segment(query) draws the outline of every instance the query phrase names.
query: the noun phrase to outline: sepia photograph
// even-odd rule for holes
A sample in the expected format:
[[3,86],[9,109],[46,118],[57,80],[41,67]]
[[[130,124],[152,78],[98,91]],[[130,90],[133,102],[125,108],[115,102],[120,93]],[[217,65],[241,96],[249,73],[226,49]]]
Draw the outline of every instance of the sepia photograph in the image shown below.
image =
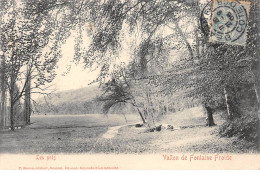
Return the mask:
[[260,163],[260,8],[260,0],[0,0],[0,170],[90,170],[185,169],[225,169],[242,170],[247,169],[260,170]]

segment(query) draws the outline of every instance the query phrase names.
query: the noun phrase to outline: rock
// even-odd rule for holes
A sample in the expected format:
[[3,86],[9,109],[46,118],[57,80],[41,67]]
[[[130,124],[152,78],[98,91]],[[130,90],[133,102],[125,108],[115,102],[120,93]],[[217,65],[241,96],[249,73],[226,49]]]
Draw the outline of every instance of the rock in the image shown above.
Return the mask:
[[154,132],[155,128],[148,128],[150,129],[146,129],[144,132],[144,133],[153,132]]
[[163,127],[164,126],[160,125],[153,128],[150,128],[144,131],[144,132],[148,133],[148,132],[161,131]]
[[156,129],[153,128],[149,129],[149,132],[154,132],[154,130]]
[[167,125],[167,130],[173,130],[175,128],[171,125]]
[[135,124],[135,127],[142,127],[144,125],[142,124]]
[[157,131],[161,131],[162,127],[162,125],[158,125],[160,126],[155,127],[156,132]]

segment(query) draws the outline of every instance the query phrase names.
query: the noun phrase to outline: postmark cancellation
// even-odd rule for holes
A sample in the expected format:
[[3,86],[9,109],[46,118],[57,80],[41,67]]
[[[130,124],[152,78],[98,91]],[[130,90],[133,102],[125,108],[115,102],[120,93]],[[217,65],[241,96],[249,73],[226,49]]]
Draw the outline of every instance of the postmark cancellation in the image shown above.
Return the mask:
[[247,30],[249,17],[250,7],[250,2],[246,1],[228,0],[213,0],[212,3],[212,12],[210,24],[210,30],[209,41],[212,42],[220,42],[228,44],[237,45],[242,45],[242,46],[246,44],[247,36]]

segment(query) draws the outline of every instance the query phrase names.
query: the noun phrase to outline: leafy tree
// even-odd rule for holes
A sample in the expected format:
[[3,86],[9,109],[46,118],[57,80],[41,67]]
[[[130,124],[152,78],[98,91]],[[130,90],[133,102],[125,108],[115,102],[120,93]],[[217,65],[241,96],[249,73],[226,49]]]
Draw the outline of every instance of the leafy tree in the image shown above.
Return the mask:
[[[67,8],[60,8],[67,5],[66,1],[62,2],[54,1],[40,1],[36,0],[34,1],[1,1],[1,10],[5,11],[5,13],[1,13],[1,50],[3,53],[3,57],[2,66],[4,70],[2,74],[4,82],[8,89],[10,97],[10,111],[11,129],[14,130],[14,106],[20,99],[33,93],[44,93],[46,86],[44,89],[45,84],[50,82],[54,79],[56,63],[61,55],[59,49],[61,45],[70,34],[69,30],[72,28],[71,15]],[[16,90],[14,86],[18,85],[20,89]],[[30,98],[26,98],[27,102],[30,102]],[[30,84],[32,81],[33,85]]]
[[[162,50],[162,45],[165,46],[167,45],[162,43],[166,40],[169,42],[174,41],[175,46],[179,45],[179,49],[184,48],[188,50],[190,58],[193,58],[194,54],[191,46],[179,25],[180,20],[186,17],[188,13],[192,8],[193,2],[188,3],[181,1],[146,1],[142,0],[132,1],[121,1],[111,0],[103,2],[90,2],[92,8],[83,10],[90,10],[89,16],[87,14],[88,21],[94,28],[90,33],[92,37],[90,46],[85,50],[81,47],[80,42],[76,45],[76,61],[83,56],[87,67],[91,67],[95,65],[102,70],[97,81],[104,83],[109,76],[110,71],[113,71],[113,62],[120,58],[120,50],[122,50],[122,43],[125,38],[122,34],[123,31],[132,36],[137,32],[140,32],[140,41],[131,44],[132,48],[136,53],[132,53],[129,58],[131,63],[130,63],[128,72],[132,74],[130,81],[135,84],[131,85],[132,95],[138,92],[134,97],[138,95],[138,99],[134,99],[137,101],[142,100],[138,105],[143,108],[143,114],[149,114],[149,116],[153,116],[155,108],[153,107],[160,107],[156,91],[157,89],[151,86],[147,77],[153,75],[157,75],[160,64],[165,64],[163,61],[170,57],[166,55],[170,48]],[[166,37],[162,34],[165,27],[175,32],[171,35]],[[178,35],[179,40],[174,40],[174,36]],[[80,28],[79,33],[84,32]]]
[[111,108],[117,104],[122,104],[122,103],[126,104],[128,103],[135,107],[136,107],[137,110],[144,124],[146,121],[143,114],[140,109],[140,108],[136,103],[135,98],[133,92],[132,94],[131,80],[129,77],[129,73],[126,72],[124,68],[119,68],[118,70],[114,71],[112,75],[112,79],[101,86],[104,91],[103,95],[97,98],[98,101],[104,102],[103,109],[103,111],[106,115],[110,109]]
[[[216,101],[223,103],[225,96],[229,114],[229,119],[235,116],[239,117],[240,114],[239,107],[236,103],[236,97],[238,88],[244,88],[250,76],[255,75],[258,68],[253,68],[254,70],[249,71],[241,67],[240,63],[252,53],[251,57],[255,57],[257,41],[250,34],[247,47],[234,46],[230,46],[223,44],[214,44],[206,42],[208,35],[201,32],[200,15],[200,6],[199,1],[194,0],[190,1],[147,1],[143,0],[131,1],[121,1],[111,0],[103,2],[91,2],[92,8],[86,8],[90,11],[87,22],[91,23],[94,29],[90,33],[92,37],[92,42],[87,50],[81,50],[79,45],[76,46],[81,54],[77,54],[76,59],[83,56],[87,67],[91,67],[95,63],[101,70],[100,77],[97,79],[102,83],[109,77],[109,73],[112,69],[111,65],[115,59],[119,58],[122,47],[122,43],[127,39],[121,33],[128,31],[131,33],[141,32],[140,42],[137,38],[135,45],[131,45],[137,53],[131,61],[138,66],[134,69],[129,70],[138,74],[136,78],[139,83],[138,87],[143,86],[147,91],[144,98],[148,102],[146,106],[148,108],[152,101],[149,101],[151,97],[151,80],[157,88],[155,89],[167,94],[182,91],[186,92],[186,97],[198,98],[208,112],[208,125],[214,125],[212,114]],[[151,73],[151,62],[154,62],[164,56],[163,53],[157,54],[155,58],[151,58],[154,52],[149,49],[157,37],[161,37],[165,45],[168,39],[172,47],[168,46],[167,51],[179,50],[184,52],[184,57],[179,61],[173,64],[170,69],[168,67],[162,74]],[[194,30],[185,31],[180,22],[197,21],[191,25]],[[251,9],[252,17],[256,12],[256,1],[253,1]],[[166,36],[159,33],[167,28],[173,32]],[[257,31],[254,21],[250,20],[249,25],[252,30]],[[251,58],[248,62],[258,62],[257,58]],[[191,38],[194,41],[190,42]],[[226,91],[226,96],[223,92]],[[170,58],[171,52],[168,56]]]
[[[243,99],[236,96],[241,93],[242,88],[251,90],[252,84],[257,85],[257,77],[256,69],[260,69],[258,65],[252,66],[249,64],[253,63],[258,64],[258,58],[256,54],[258,42],[256,41],[258,36],[254,34],[257,32],[257,21],[256,12],[257,2],[252,2],[251,9],[251,16],[249,23],[249,30],[255,31],[248,33],[248,42],[246,46],[234,46],[222,44],[215,44],[206,42],[201,38],[203,42],[199,45],[203,46],[198,50],[204,50],[198,55],[199,59],[194,61],[184,60],[183,63],[179,62],[171,71],[171,73],[167,74],[167,79],[172,79],[168,89],[174,91],[180,89],[185,88],[188,97],[199,97],[204,104],[214,108],[215,101],[219,99],[222,104],[225,97],[226,103],[228,115],[228,119],[232,120],[235,117],[240,117],[241,111],[238,99]],[[214,124],[213,120],[212,122],[207,124]],[[201,45],[201,44],[205,44],[205,46]],[[208,119],[212,119],[210,116]]]

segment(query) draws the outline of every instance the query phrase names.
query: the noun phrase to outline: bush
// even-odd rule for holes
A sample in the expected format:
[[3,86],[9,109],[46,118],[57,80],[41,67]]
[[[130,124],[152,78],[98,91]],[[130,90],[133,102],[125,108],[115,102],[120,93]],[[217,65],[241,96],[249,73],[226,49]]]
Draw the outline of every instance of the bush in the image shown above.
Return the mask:
[[247,111],[239,118],[235,119],[232,121],[228,121],[221,125],[218,131],[221,136],[224,137],[233,137],[235,136],[239,138],[239,139],[243,139],[247,141],[252,142],[258,145],[259,139],[259,120],[258,113],[255,111]]

